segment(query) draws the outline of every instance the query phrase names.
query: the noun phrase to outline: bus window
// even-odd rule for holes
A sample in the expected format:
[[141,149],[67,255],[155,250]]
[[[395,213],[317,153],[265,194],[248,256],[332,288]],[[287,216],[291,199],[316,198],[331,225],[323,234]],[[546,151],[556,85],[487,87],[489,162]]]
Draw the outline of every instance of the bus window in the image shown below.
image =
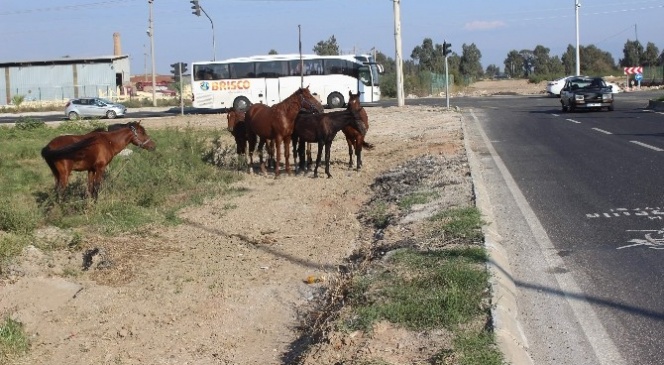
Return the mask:
[[326,59],[324,63],[324,72],[326,75],[343,74],[347,74],[346,60],[334,59]]
[[258,77],[272,78],[276,78],[289,75],[286,71],[288,64],[284,61],[271,61],[269,62],[260,62],[256,63],[256,73]]
[[295,60],[297,61],[290,61],[289,64],[290,75],[293,76],[298,76],[302,73],[300,71],[300,67],[301,63],[300,60]]
[[225,79],[229,79],[230,77],[228,70],[228,65],[224,64],[215,64],[210,66],[212,69],[213,80]]
[[323,75],[323,64],[322,60],[305,60],[304,63],[305,68],[305,72],[304,75]]
[[248,63],[233,63],[229,64],[230,77],[231,79],[254,78],[256,74],[255,73],[255,63],[250,62]]

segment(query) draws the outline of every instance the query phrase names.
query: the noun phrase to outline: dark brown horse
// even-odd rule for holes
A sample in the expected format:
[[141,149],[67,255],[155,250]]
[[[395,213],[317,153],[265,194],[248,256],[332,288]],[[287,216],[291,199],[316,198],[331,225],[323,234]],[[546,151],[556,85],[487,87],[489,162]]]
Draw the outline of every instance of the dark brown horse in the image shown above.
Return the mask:
[[[257,135],[248,135],[245,119],[246,115],[246,111],[242,110],[237,110],[234,108],[229,108],[227,115],[227,129],[234,137],[236,144],[236,150],[238,157],[242,156],[246,157],[248,145],[250,151],[253,151],[256,147],[257,139]],[[268,167],[274,167],[274,161],[273,157],[274,151],[274,146],[272,142],[261,139],[258,147],[261,165],[263,162],[263,148],[267,143],[269,156],[268,163]]]
[[66,188],[71,171],[88,171],[88,194],[96,200],[105,169],[112,159],[130,143],[147,150],[154,150],[156,146],[139,122],[130,122],[111,131],[96,130],[83,135],[68,135],[56,137],[43,148],[41,152],[42,156],[54,174],[56,191],[61,198]]
[[[307,87],[305,88],[300,88],[291,95],[281,102],[269,107],[262,104],[254,104],[250,106],[246,114],[245,121],[247,125],[248,138],[259,137],[262,141],[272,140],[275,146],[276,152],[275,178],[279,178],[282,149],[283,144],[283,149],[286,173],[291,175],[290,158],[290,144],[296,118],[300,110],[304,109],[314,112],[323,112],[323,107],[319,101],[312,95]],[[248,151],[250,164],[248,172],[252,172],[253,154],[253,148]],[[264,163],[261,163],[261,170],[265,173],[265,168]]]
[[[353,152],[355,153],[357,161],[357,169],[359,170],[362,166],[361,152],[363,147],[371,150],[374,146],[364,140],[365,134],[358,133],[358,130],[350,126],[347,126],[342,129],[347,141],[349,153],[349,168],[353,168]],[[347,105],[347,110],[355,110],[360,116],[366,131],[369,129],[368,117],[365,109],[361,106],[359,98],[360,94],[354,94],[349,91],[349,99]]]
[[331,144],[337,133],[345,127],[349,126],[357,130],[359,134],[364,135],[366,130],[362,121],[359,113],[353,110],[344,110],[340,111],[318,114],[300,113],[295,123],[293,135],[293,140],[297,142],[300,167],[301,172],[305,167],[304,153],[306,143],[318,143],[318,148],[316,162],[314,172],[314,177],[317,177],[317,171],[320,164],[322,151],[324,145],[325,151],[325,160],[326,166],[325,171],[328,178],[332,177],[329,170],[330,152]]

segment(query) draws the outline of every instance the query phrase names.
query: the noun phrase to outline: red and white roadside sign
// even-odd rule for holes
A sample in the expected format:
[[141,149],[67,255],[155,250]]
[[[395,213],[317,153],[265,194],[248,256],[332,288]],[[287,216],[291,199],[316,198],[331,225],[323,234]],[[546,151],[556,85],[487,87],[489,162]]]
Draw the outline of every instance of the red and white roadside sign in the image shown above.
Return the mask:
[[643,72],[643,67],[639,67],[641,66],[637,67],[624,67],[624,73],[625,75],[638,74],[642,74]]

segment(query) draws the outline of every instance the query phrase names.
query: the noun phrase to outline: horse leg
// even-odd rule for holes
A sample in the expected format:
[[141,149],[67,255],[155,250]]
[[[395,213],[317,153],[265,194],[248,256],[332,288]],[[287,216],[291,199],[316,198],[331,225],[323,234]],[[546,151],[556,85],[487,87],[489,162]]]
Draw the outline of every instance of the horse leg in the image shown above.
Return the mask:
[[330,150],[332,141],[327,141],[325,144],[325,158],[326,166],[325,171],[328,178],[331,178],[332,176],[330,173]]
[[348,137],[346,139],[348,146],[349,159],[348,168],[351,169],[352,169],[354,164],[353,161],[353,148],[354,142],[352,138]]
[[62,163],[59,165],[53,165],[53,172],[55,176],[56,180],[56,184],[55,189],[58,201],[62,201],[64,199],[67,185],[68,185],[68,180],[70,172],[70,167],[66,163]]
[[316,161],[314,171],[314,176],[315,178],[318,177],[317,171],[320,164],[322,151],[323,149],[323,143],[324,142],[320,141],[318,143],[318,148]]
[[362,165],[362,161],[361,156],[363,145],[363,139],[364,138],[360,137],[356,139],[355,152],[357,160],[357,168],[358,172],[361,169]]
[[312,152],[311,154],[312,145],[311,143],[307,143],[307,151],[306,149],[307,155],[307,170],[310,170],[312,163]]
[[[276,180],[279,176],[280,172],[280,164],[282,156],[282,146],[284,142],[281,136],[277,136],[274,140],[275,147],[276,151],[275,174],[275,178]],[[290,146],[291,145],[284,145],[284,146],[287,150]],[[285,162],[288,163],[288,161]]]
[[288,175],[292,175],[290,160],[291,136],[289,135],[285,137],[283,142],[284,144],[284,150],[285,168],[286,172]]
[[247,139],[248,147],[246,151],[245,158],[247,162],[248,166],[248,173],[251,174],[253,173],[253,155],[254,151],[256,148],[257,139],[256,135],[250,135]]
[[[305,172],[305,142],[302,140],[298,140],[297,143],[297,152],[298,158],[299,170],[300,174]],[[295,147],[296,143],[294,139],[293,141],[293,145],[295,149]],[[294,156],[295,158],[295,153]]]

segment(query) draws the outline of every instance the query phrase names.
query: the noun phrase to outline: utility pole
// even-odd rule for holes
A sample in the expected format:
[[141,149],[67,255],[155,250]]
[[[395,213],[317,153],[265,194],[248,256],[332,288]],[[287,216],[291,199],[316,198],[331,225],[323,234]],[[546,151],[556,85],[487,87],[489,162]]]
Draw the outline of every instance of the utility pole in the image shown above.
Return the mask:
[[156,94],[156,86],[155,65],[154,42],[153,16],[153,9],[152,5],[154,0],[148,0],[149,6],[149,23],[148,34],[150,38],[151,57],[152,69],[152,92],[153,106],[157,107]]
[[576,29],[576,74],[574,75],[580,75],[580,58],[579,25],[579,9],[581,5],[579,0],[575,0],[575,7]]
[[393,0],[394,10],[394,17],[395,39],[395,55],[397,91],[397,106],[401,107],[405,105],[404,96],[403,68],[402,59],[401,27],[400,16],[400,0]]

